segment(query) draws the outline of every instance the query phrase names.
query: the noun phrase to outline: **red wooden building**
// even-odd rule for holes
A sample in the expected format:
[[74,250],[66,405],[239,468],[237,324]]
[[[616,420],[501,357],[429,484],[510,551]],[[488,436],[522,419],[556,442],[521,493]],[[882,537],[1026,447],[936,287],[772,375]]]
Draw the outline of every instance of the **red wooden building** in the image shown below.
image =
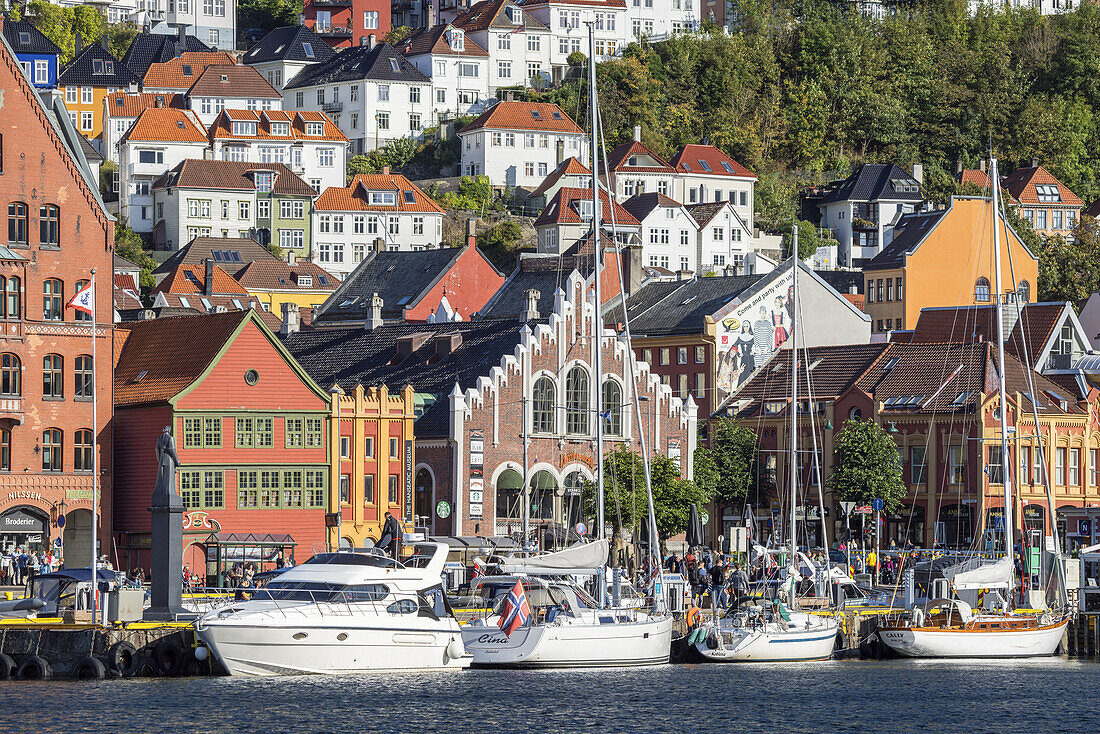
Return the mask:
[[117,477],[115,492],[115,530],[119,559],[128,568],[148,565],[150,541],[149,503],[155,482],[154,444],[165,426],[172,426],[180,462],[176,486],[184,502],[184,563],[210,583],[235,561],[252,560],[268,568],[279,550],[298,564],[326,546],[325,515],[330,490],[327,445],[328,394],[307,376],[253,309],[208,315],[167,318],[124,324],[117,332],[115,379],[115,438]]

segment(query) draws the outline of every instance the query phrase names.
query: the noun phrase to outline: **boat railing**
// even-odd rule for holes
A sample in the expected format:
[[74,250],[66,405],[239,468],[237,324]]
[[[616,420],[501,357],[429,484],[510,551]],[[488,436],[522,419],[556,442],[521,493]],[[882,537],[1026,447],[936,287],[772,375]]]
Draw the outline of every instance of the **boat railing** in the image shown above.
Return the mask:
[[[242,589],[231,589],[232,595],[226,601],[211,607],[206,611],[220,611],[219,617],[239,616],[243,613],[257,611],[253,609],[233,608],[234,603],[251,601],[268,603],[272,607],[264,611],[277,613],[285,618],[313,616],[330,617],[401,615],[419,612],[420,603],[413,595],[397,593],[390,591],[384,593],[365,591],[295,589],[291,590],[270,590],[266,589],[250,590],[242,594]],[[408,602],[399,609],[392,608],[403,601]]]

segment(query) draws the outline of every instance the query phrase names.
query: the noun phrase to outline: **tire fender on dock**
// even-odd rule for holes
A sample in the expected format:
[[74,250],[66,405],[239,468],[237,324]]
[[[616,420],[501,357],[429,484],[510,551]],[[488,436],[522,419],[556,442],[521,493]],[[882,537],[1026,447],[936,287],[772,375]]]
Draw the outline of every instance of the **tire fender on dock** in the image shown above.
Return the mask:
[[17,679],[22,680],[45,680],[53,677],[53,671],[51,665],[43,658],[36,655],[32,655],[24,658],[19,665],[16,672]]
[[180,642],[173,637],[164,637],[154,647],[154,657],[162,675],[172,677],[179,676],[188,656]]
[[139,657],[135,648],[130,642],[122,640],[113,644],[110,648],[108,652],[107,660],[110,670],[125,677],[129,677],[133,675]]
[[12,677],[15,674],[17,667],[12,657],[6,654],[0,653],[0,680],[5,680]]
[[102,661],[94,657],[87,657],[80,660],[73,668],[73,677],[83,680],[97,680],[105,678],[107,674],[107,669]]

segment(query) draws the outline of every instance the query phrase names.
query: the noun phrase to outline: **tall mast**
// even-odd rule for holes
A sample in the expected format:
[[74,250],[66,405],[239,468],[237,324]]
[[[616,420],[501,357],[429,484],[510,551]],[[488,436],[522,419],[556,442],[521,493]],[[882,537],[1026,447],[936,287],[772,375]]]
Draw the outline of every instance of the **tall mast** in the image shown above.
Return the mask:
[[[595,66],[595,46],[593,25],[589,23],[589,63],[592,191],[592,207],[593,271],[595,303],[593,313],[593,365],[596,402],[596,448],[597,468],[596,475],[597,497],[597,537],[603,540],[605,519],[602,439],[603,435],[602,394],[602,357],[601,288],[600,282],[602,261],[600,243],[600,205],[598,171],[598,113]],[[602,607],[607,593],[602,565],[597,576],[597,600]]]
[[[798,315],[798,296],[797,281],[798,259],[798,227],[796,222],[793,228],[791,261],[792,265],[792,311],[791,336],[791,376],[790,439],[790,541],[791,563],[793,568],[798,568],[797,557],[797,536],[795,530],[797,491],[797,421],[798,391],[797,387],[798,331],[797,325]],[[794,596],[792,588],[791,600],[793,604]]]
[[996,157],[991,157],[991,186],[994,217],[993,223],[994,271],[996,313],[998,341],[998,366],[999,416],[1000,425],[1002,481],[1004,493],[1004,512],[1006,547],[1006,554],[1011,561],[1015,543],[1013,492],[1007,463],[1009,454],[1008,449],[1005,362],[1005,343],[1001,267],[1001,221],[998,201],[999,189],[998,163]]

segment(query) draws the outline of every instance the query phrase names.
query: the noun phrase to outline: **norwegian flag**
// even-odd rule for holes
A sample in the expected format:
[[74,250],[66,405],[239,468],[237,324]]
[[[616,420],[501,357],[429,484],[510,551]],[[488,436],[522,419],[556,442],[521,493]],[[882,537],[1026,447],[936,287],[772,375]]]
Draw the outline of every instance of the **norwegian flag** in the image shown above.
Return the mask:
[[523,588],[522,582],[518,580],[505,601],[498,626],[509,637],[517,629],[527,623],[531,616],[531,610]]
[[653,563],[653,566],[649,574],[647,581],[647,588],[654,588],[660,576],[661,570],[659,564]]
[[473,561],[473,579],[476,579],[485,577],[485,573],[481,562],[478,558]]
[[521,33],[526,31],[526,27],[525,23],[518,26],[510,32],[512,34],[517,33]]
[[67,306],[72,308],[78,311],[82,311],[90,316],[94,316],[94,286],[90,281],[87,286],[78,292],[68,301]]

